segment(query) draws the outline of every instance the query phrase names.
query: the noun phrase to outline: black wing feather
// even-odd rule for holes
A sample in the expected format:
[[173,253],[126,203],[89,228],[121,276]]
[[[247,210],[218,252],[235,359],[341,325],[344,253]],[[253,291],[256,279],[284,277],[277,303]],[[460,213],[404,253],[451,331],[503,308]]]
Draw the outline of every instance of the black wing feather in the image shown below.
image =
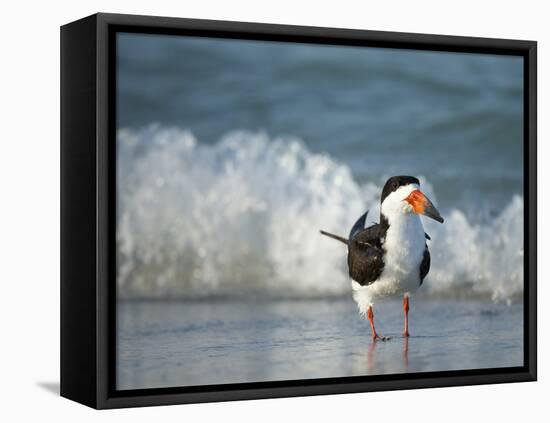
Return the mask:
[[384,267],[382,243],[386,233],[386,228],[378,223],[355,234],[349,243],[348,259],[349,273],[350,277],[361,285],[369,285],[378,279]]
[[366,218],[368,214],[367,210],[355,223],[350,231],[348,239],[350,241],[352,240],[354,236],[365,228],[365,224]]
[[430,269],[431,259],[428,247],[426,244],[424,252],[423,259],[420,266],[420,285],[422,285],[424,279],[427,275],[428,274]]

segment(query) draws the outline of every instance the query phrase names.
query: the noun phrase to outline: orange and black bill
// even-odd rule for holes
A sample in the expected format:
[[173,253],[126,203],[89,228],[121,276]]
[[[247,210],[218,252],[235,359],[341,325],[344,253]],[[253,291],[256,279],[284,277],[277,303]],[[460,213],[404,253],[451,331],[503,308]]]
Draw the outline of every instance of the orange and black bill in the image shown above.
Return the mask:
[[405,200],[411,205],[415,213],[422,214],[435,220],[441,223],[445,222],[439,212],[433,204],[421,191],[417,189],[411,192]]

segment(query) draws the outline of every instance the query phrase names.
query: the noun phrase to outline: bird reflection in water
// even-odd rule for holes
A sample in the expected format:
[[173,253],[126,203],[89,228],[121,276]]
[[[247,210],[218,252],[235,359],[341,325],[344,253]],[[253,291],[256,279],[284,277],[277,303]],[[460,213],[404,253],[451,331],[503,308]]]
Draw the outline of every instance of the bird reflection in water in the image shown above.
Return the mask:
[[[381,364],[383,366],[384,362],[388,357],[388,351],[383,351],[383,358],[377,363],[377,349],[381,348],[385,349],[391,346],[391,342],[383,344],[381,344],[378,342],[371,342],[368,347],[366,357],[366,362],[368,374],[375,374],[383,372],[383,368],[379,368]],[[404,372],[408,372],[409,368],[409,337],[402,337],[401,358]]]
[[409,356],[409,337],[403,337],[402,356],[403,364],[405,372],[406,371],[408,371],[409,363],[408,354]]
[[377,342],[371,342],[369,345],[367,352],[367,364],[368,374],[372,374],[375,373],[375,356],[376,348],[378,344]]

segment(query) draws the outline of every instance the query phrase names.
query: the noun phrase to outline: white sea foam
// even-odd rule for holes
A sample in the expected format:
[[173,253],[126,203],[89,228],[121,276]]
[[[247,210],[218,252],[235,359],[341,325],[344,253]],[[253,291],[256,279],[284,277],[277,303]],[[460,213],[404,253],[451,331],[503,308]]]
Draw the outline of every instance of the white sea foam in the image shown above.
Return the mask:
[[[123,298],[191,298],[258,295],[297,298],[350,295],[350,288],[346,265],[346,246],[319,235],[319,228],[345,236],[359,215],[370,207],[369,222],[378,219],[379,181],[360,186],[353,178],[349,168],[324,154],[311,154],[300,140],[285,138],[270,139],[265,133],[232,132],[212,146],[198,142],[189,131],[152,125],[141,130],[120,130],[118,134],[118,206],[117,229],[119,294]],[[508,300],[521,295],[523,283],[523,198],[516,196],[494,221],[484,226],[471,224],[462,211],[440,209],[446,220],[444,225],[427,222],[427,231],[431,235],[432,269],[421,291],[431,295],[488,296],[496,300]],[[437,205],[437,200],[430,185],[422,179],[422,188]]]

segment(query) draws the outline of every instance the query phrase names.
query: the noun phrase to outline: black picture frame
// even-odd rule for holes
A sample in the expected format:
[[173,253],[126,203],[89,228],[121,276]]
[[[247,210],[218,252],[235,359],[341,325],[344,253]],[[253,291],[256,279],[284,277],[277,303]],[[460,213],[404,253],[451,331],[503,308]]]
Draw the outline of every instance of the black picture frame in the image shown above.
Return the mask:
[[[96,409],[267,398],[512,382],[535,381],[537,376],[536,267],[537,210],[536,187],[536,108],[537,46],[535,41],[526,41],[296,26],[295,26],[98,13],[61,27],[61,395]],[[158,34],[199,35],[213,37],[458,52],[472,52],[522,56],[524,60],[524,192],[525,205],[524,226],[525,241],[524,338],[524,365],[519,367],[289,381],[118,391],[114,389],[115,365],[114,351],[116,336],[115,305],[116,284],[115,275],[115,140],[115,35],[117,31]]]

